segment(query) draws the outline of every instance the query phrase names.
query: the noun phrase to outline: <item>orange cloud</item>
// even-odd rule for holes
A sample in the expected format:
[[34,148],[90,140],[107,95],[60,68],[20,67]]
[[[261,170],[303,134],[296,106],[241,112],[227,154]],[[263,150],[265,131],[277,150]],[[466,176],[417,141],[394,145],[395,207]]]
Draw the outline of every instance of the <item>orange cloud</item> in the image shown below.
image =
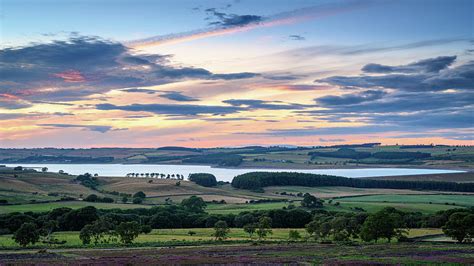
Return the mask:
[[51,74],[56,77],[61,78],[66,82],[70,82],[74,83],[79,82],[85,82],[86,80],[86,79],[79,71],[75,70],[67,70],[67,71]]

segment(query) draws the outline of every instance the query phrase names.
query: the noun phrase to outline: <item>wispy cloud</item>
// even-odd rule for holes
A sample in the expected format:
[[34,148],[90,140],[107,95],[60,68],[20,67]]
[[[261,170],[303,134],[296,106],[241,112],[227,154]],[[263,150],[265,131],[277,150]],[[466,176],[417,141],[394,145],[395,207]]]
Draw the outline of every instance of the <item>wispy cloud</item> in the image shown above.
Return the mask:
[[110,126],[96,125],[88,125],[68,124],[38,124],[38,126],[40,126],[48,128],[82,128],[87,130],[94,131],[102,133],[105,133],[112,130],[116,131],[119,130],[127,130],[125,129],[112,129],[114,128]]
[[363,0],[358,0],[341,3],[335,3],[325,4],[298,9],[292,11],[279,13],[271,16],[266,17],[255,15],[244,15],[228,14],[220,12],[216,12],[215,9],[209,9],[219,20],[211,24],[216,26],[185,32],[166,35],[160,35],[147,38],[124,42],[124,44],[130,47],[139,48],[162,45],[162,44],[177,43],[210,37],[236,33],[263,27],[271,27],[281,25],[293,24],[308,20],[329,16],[368,6],[371,2]]

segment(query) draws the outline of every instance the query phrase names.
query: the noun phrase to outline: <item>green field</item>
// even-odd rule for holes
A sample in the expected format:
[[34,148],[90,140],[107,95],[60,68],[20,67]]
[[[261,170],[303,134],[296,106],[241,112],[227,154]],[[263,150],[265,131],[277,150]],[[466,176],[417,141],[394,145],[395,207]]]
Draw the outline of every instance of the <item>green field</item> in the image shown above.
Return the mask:
[[[206,209],[206,212],[213,214],[228,214],[230,213],[237,214],[244,211],[267,210],[274,209],[280,209],[287,206],[291,203],[285,202],[270,202],[269,203],[265,203],[243,204],[209,204]],[[298,202],[294,204],[300,204]]]
[[82,208],[88,206],[93,206],[99,209],[116,209],[114,208],[124,209],[143,208],[152,207],[149,205],[127,204],[113,203],[102,203],[79,201],[68,201],[64,202],[58,202],[42,203],[30,204],[10,205],[6,205],[0,206],[0,213],[21,212],[43,212],[50,211],[55,208],[66,207],[74,209]]
[[338,201],[343,202],[367,202],[392,203],[415,204],[421,204],[450,205],[454,204],[457,206],[465,207],[469,207],[474,206],[474,195],[445,194],[437,194],[435,195],[374,195],[362,196],[346,197],[338,199]]
[[[414,211],[428,214],[447,209],[474,206],[474,196],[466,195],[367,195],[369,196],[346,197],[333,199],[330,204],[327,198],[323,209],[330,211],[353,212],[357,206],[369,212],[374,212],[389,206],[405,211]],[[145,208],[149,208],[156,205],[134,204],[110,203],[99,203],[80,201],[66,201],[64,202],[54,202],[29,204],[7,205],[0,206],[0,214],[12,212],[40,212],[49,211],[55,208],[64,207],[75,209],[87,206],[94,206],[99,209],[113,209],[118,208],[122,209]],[[247,211],[280,209],[292,204],[297,207],[300,203],[301,198],[295,198],[289,202],[246,203],[232,204],[218,204],[208,203],[205,211],[211,214],[237,214],[241,212]],[[339,201],[339,205],[335,204]]]
[[[191,229],[154,229],[151,233],[139,235],[134,242],[139,244],[154,243],[171,243],[179,244],[179,242],[198,242],[203,241],[208,242],[216,239],[212,236],[214,229],[212,228],[193,228]],[[79,237],[79,232],[55,232],[54,237],[61,241],[65,240],[67,243],[58,247],[84,247]],[[273,233],[266,238],[266,241],[287,241],[289,230],[298,230],[303,238],[308,235],[304,229],[294,229],[276,228],[271,230]],[[442,233],[441,229],[410,229],[407,237],[417,237],[441,234]],[[250,241],[248,234],[245,233],[242,228],[232,228],[230,231],[228,241]],[[12,235],[0,235],[0,249],[7,249],[17,247],[19,247],[17,243],[13,242]],[[39,243],[32,247],[32,248],[45,246]],[[191,231],[196,233],[192,237],[187,233]],[[256,237],[254,234],[254,241]]]

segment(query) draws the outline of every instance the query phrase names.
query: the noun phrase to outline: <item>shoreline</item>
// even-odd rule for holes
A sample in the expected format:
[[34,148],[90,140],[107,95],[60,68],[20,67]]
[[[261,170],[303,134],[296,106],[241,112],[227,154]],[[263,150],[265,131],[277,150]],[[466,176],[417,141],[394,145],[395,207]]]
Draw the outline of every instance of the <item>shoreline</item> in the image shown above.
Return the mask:
[[[276,169],[287,170],[330,170],[335,169],[339,170],[362,169],[384,169],[388,168],[411,169],[418,169],[422,170],[426,169],[435,170],[448,170],[464,172],[474,172],[474,168],[445,165],[404,165],[380,165],[376,164],[372,165],[357,165],[359,166],[351,165],[303,165],[311,167],[301,167],[302,165],[292,165],[278,166],[273,165],[267,166],[262,166],[246,165],[233,167],[229,167],[205,164],[194,164],[172,163],[100,163],[68,163],[48,162],[46,163],[23,163],[26,165],[39,165],[37,166],[46,165],[172,165],[195,166],[204,166],[216,169],[227,169],[232,170],[247,169],[251,170],[254,169],[258,170],[267,169],[272,170]],[[0,162],[0,165],[11,165],[6,167],[22,166],[22,163],[17,164]]]

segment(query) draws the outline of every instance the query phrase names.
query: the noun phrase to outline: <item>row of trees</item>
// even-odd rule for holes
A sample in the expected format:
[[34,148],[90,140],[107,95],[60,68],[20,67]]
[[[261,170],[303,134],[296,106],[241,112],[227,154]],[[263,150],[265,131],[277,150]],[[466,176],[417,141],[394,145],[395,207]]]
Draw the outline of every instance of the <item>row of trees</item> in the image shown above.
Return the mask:
[[180,174],[172,174],[154,173],[128,173],[127,172],[126,177],[139,177],[154,178],[167,179],[171,179],[184,180],[184,175]]
[[474,192],[474,183],[461,183],[449,182],[427,181],[413,181],[391,180],[362,179],[360,178],[349,178],[337,176],[292,172],[250,172],[234,177],[232,181],[232,186],[236,188],[256,190],[269,186],[305,186],[309,187],[328,186],[341,186],[361,188],[379,188],[402,189],[427,190],[447,191]]
[[385,151],[372,153],[364,151],[357,151],[353,149],[344,147],[339,149],[335,151],[324,152],[320,151],[310,152],[308,154],[313,159],[317,157],[321,157],[342,158],[356,159],[356,160],[369,158],[373,157],[373,158],[390,160],[391,159],[406,159],[410,160],[421,159],[425,159],[431,157],[431,153],[415,152],[407,152],[409,151],[395,152]]
[[[404,212],[391,208],[387,208],[381,212],[370,215],[364,212],[351,213],[329,212],[319,208],[320,200],[306,193],[301,208],[264,210],[221,215],[215,214],[209,214],[205,212],[206,204],[202,198],[195,196],[185,199],[180,204],[138,209],[128,209],[98,210],[91,206],[75,210],[67,208],[58,208],[48,212],[36,213],[13,213],[0,215],[0,234],[14,233],[15,240],[22,245],[34,243],[55,231],[80,231],[85,243],[104,243],[112,241],[119,241],[123,243],[129,243],[134,236],[152,229],[171,228],[214,228],[219,221],[225,222],[226,227],[236,227],[243,228],[251,237],[257,230],[267,228],[269,223],[274,228],[306,228],[309,236],[320,240],[331,239],[342,241],[355,238],[359,238],[365,241],[376,241],[381,238],[391,239],[403,237],[403,228],[418,228],[422,227],[437,228],[443,228],[446,235],[452,237],[461,242],[471,241],[474,236],[472,225],[474,221],[474,209],[452,209],[431,214],[423,214],[415,212]],[[120,237],[121,230],[127,232],[128,236]],[[140,193],[136,193],[136,198],[145,197]],[[256,234],[261,239],[265,235]],[[266,221],[262,221],[262,217],[267,217]]]

